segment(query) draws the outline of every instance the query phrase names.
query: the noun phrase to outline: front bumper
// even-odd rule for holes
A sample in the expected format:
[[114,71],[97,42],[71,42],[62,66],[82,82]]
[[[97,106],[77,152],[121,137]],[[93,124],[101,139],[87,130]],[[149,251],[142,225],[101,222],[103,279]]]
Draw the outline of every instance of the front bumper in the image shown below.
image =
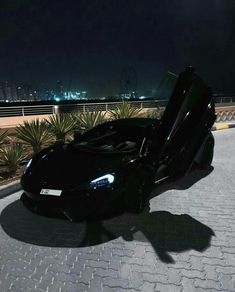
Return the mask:
[[109,189],[107,190],[98,190],[78,196],[62,196],[58,197],[45,195],[34,194],[30,192],[26,191],[22,194],[21,199],[25,206],[32,211],[41,215],[53,217],[65,218],[65,217],[71,221],[80,220],[85,220],[91,218],[96,218],[102,215],[109,215],[118,212],[124,208],[124,202],[123,197],[120,192],[119,192],[114,189]]

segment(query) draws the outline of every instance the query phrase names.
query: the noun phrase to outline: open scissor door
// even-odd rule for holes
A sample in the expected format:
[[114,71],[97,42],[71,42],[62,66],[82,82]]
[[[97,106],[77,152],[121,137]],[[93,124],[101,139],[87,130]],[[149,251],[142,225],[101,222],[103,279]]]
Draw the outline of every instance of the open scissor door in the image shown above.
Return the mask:
[[157,161],[167,166],[170,173],[181,173],[187,171],[202,144],[210,131],[215,119],[215,113],[213,96],[210,90],[198,75],[196,75],[192,67],[188,67],[184,72],[180,73],[162,118],[156,134],[155,141],[153,136],[153,145],[156,145],[151,149],[156,152]]

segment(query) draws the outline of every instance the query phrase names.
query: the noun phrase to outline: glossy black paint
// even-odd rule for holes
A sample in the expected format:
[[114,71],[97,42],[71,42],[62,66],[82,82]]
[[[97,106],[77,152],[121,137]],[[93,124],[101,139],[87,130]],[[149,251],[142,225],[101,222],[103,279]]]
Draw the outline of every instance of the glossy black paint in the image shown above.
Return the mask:
[[[72,220],[86,218],[89,214],[98,213],[108,210],[123,208],[135,212],[141,211],[154,183],[159,183],[167,178],[183,176],[196,164],[206,166],[210,164],[213,157],[214,140],[211,132],[211,128],[216,118],[213,98],[210,90],[200,78],[194,72],[193,68],[189,67],[179,75],[175,86],[166,109],[161,120],[143,118],[121,119],[105,123],[94,128],[68,144],[57,144],[42,151],[33,157],[32,162],[23,175],[21,181],[24,191],[22,199],[27,206],[31,206],[35,209],[46,206],[50,212],[54,211],[59,214],[63,214]],[[44,195],[40,193],[42,189],[62,190],[61,196]],[[108,174],[108,178],[92,183],[96,179]]]

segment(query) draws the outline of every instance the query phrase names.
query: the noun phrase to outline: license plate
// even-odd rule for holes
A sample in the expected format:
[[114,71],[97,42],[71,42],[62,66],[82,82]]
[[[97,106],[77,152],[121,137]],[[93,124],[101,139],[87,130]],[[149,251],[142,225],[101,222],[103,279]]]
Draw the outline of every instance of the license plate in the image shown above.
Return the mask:
[[49,195],[56,196],[60,196],[62,192],[62,190],[48,189],[42,189],[40,193],[42,195]]

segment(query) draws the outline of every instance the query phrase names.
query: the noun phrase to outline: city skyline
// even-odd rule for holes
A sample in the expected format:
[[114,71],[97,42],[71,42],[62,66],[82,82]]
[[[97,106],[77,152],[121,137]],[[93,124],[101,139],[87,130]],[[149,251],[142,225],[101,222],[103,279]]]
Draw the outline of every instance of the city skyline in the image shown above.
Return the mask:
[[21,83],[16,84],[11,82],[5,81],[4,82],[0,81],[0,102],[4,101],[7,102],[30,101],[53,100],[57,100],[57,101],[61,100],[72,99],[77,100],[75,99],[86,100],[87,98],[87,91],[83,90],[79,91],[67,90],[63,87],[62,81],[58,80],[53,88],[35,88],[29,84],[19,84]]
[[138,79],[137,86],[138,91],[154,90],[165,73],[171,71],[177,74],[190,64],[196,67],[196,71],[202,76],[214,92],[235,92],[235,59],[234,55],[235,47],[235,27],[234,23],[235,11],[235,4],[233,0],[222,1],[222,0],[193,1],[181,0],[162,1],[154,0],[145,1],[139,0],[120,0],[64,1],[2,0],[0,4],[0,80],[15,83],[30,84],[36,88],[42,87],[53,88],[57,80],[62,80],[65,87],[84,90],[88,90],[90,96],[95,97],[113,95],[121,91],[120,79],[123,71],[126,67],[131,66],[136,70]]

